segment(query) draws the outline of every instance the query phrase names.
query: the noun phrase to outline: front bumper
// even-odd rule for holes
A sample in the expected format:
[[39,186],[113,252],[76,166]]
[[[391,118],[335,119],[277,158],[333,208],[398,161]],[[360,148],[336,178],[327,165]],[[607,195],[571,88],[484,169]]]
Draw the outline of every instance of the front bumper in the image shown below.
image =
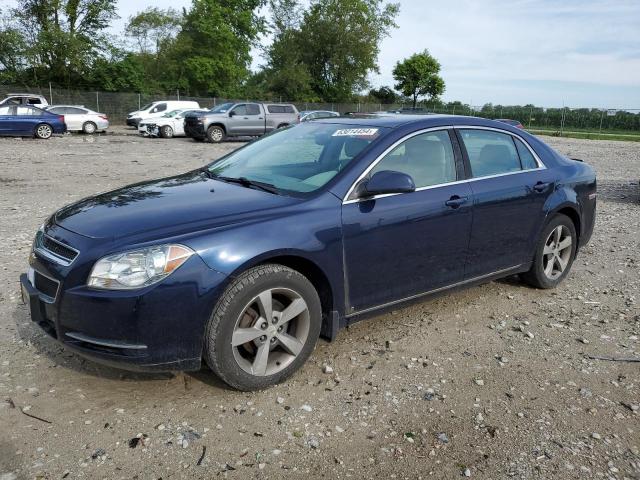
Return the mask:
[[127,118],[126,121],[126,125],[128,126],[132,126],[137,127],[141,120],[142,119],[136,118]]
[[202,139],[206,138],[206,133],[203,122],[192,123],[188,122],[190,123],[185,122],[184,127],[186,137]]
[[205,325],[225,284],[226,276],[208,268],[198,256],[194,255],[169,277],[159,283],[141,290],[121,291],[93,290],[83,285],[66,288],[64,278],[56,278],[55,272],[47,270],[45,260],[36,257],[31,263],[35,275],[43,275],[59,284],[55,298],[38,290],[26,274],[20,276],[21,289],[24,302],[28,305],[32,320],[50,336],[67,348],[98,363],[129,370],[158,371],[196,370],[200,368]]

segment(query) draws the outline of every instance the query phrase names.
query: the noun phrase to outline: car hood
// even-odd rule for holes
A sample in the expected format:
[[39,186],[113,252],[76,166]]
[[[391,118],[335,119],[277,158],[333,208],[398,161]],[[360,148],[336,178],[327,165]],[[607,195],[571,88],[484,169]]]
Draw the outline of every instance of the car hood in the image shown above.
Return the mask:
[[293,197],[282,196],[208,178],[201,170],[182,175],[130,185],[113,191],[86,198],[63,208],[54,214],[54,221],[65,229],[90,238],[110,238],[114,239],[142,234],[152,237],[165,237],[247,221],[251,221],[259,217],[273,215],[273,210],[301,201]]

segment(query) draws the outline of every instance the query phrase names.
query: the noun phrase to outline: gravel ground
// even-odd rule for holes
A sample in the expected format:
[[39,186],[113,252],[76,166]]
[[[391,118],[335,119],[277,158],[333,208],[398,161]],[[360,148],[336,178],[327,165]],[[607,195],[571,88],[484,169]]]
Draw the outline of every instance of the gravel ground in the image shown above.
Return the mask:
[[307,365],[287,383],[262,392],[240,393],[227,389],[207,371],[192,374],[158,375],[136,374],[102,367],[64,350],[30,323],[26,307],[21,304],[18,277],[25,269],[30,243],[39,224],[55,209],[84,196],[133,182],[185,171],[238,146],[238,141],[217,146],[178,139],[166,141],[118,135],[91,137],[77,135],[43,141],[0,139],[0,237],[6,248],[0,272],[0,479],[27,478],[302,478],[523,478],[640,478],[640,363],[593,360],[589,356],[640,357],[639,267],[640,211],[637,183],[640,173],[640,143],[546,138],[559,151],[590,161],[599,173],[598,223],[591,244],[581,252],[567,281],[554,291],[534,290],[511,278],[398,310],[345,329],[332,344],[321,341]]

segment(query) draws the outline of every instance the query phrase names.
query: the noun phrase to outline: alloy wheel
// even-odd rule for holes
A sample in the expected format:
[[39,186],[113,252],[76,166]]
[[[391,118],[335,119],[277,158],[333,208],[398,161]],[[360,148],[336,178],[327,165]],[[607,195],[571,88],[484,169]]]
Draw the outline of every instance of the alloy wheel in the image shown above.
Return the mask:
[[85,133],[88,134],[94,134],[97,129],[96,125],[95,124],[91,122],[87,122],[84,126],[83,128]]
[[223,130],[217,127],[214,127],[211,131],[211,132],[210,136],[212,141],[217,143],[221,141],[223,137]]
[[46,139],[50,137],[52,134],[52,130],[50,126],[48,125],[39,125],[37,129],[37,136],[42,139]]
[[572,238],[571,233],[567,227],[563,225],[559,225],[551,231],[545,243],[542,257],[544,274],[551,280],[555,280],[563,274],[570,262],[572,251]]
[[236,322],[231,339],[234,359],[243,371],[255,376],[268,376],[279,372],[291,364],[303,349],[309,334],[311,319],[308,305],[299,293],[287,288],[276,288],[263,291],[246,305]]

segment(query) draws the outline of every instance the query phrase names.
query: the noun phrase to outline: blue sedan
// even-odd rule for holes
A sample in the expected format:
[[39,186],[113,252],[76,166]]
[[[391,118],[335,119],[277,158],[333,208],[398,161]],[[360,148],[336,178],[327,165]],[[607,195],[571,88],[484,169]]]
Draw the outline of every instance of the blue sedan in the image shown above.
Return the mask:
[[66,126],[63,115],[59,115],[28,105],[2,105],[0,108],[0,135],[9,136],[35,137],[41,139],[48,139],[54,134],[61,134],[66,132]]
[[471,117],[402,115],[397,117],[335,118],[305,123],[276,131],[201,168],[178,176],[140,183],[79,201],[54,213],[36,234],[27,273],[21,276],[22,291],[34,322],[69,349],[100,362],[125,368],[164,370],[197,370],[203,361],[230,386],[244,390],[260,389],[285,380],[308,359],[320,335],[333,340],[340,328],[398,305],[430,298],[441,293],[516,274],[535,288],[553,288],[566,278],[579,249],[589,242],[594,226],[596,206],[595,171],[585,163],[564,157],[530,134],[503,123]]

